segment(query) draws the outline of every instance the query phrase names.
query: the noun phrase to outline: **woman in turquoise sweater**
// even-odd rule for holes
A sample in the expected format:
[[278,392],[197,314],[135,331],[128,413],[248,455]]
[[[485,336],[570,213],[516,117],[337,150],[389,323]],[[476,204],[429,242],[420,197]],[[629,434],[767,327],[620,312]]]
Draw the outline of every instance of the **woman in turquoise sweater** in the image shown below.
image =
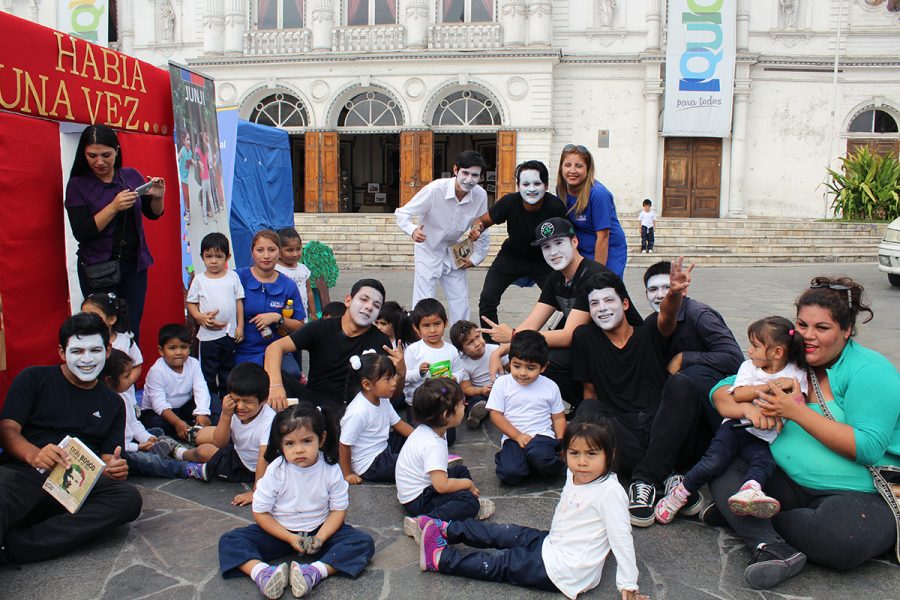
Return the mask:
[[[737,403],[728,391],[731,377],[716,385],[711,397],[723,418],[747,418],[764,430],[785,419],[783,429],[770,448],[778,468],[768,481],[766,491],[781,502],[782,511],[771,520],[736,515],[726,508],[728,497],[741,486],[746,465],[739,457],[724,474],[710,485],[719,512],[754,553],[754,559],[744,572],[747,582],[756,589],[770,588],[800,572],[807,560],[839,570],[850,569],[891,549],[897,540],[897,521],[891,509],[876,491],[867,465],[900,465],[900,373],[883,355],[853,342],[858,313],[868,313],[865,323],[873,318],[872,310],[862,302],[863,287],[852,279],[816,277],[797,300],[796,334],[803,337],[806,360],[810,368],[809,397],[805,399],[799,392],[799,382],[784,390],[773,387],[769,393],[761,392],[754,402]],[[825,418],[819,406],[813,380],[817,381],[834,421]]]

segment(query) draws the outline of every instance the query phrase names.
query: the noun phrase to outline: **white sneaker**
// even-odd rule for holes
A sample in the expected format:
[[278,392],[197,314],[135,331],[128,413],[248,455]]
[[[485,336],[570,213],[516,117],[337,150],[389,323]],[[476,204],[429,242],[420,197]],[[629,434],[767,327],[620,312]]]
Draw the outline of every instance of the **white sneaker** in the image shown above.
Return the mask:
[[478,500],[480,505],[478,513],[475,518],[478,520],[485,520],[491,517],[494,513],[496,508],[495,503],[491,500],[482,498]]
[[780,504],[778,500],[768,496],[759,489],[746,485],[728,499],[728,505],[730,510],[737,515],[742,516],[752,516],[757,518],[766,519],[771,518],[780,511]]

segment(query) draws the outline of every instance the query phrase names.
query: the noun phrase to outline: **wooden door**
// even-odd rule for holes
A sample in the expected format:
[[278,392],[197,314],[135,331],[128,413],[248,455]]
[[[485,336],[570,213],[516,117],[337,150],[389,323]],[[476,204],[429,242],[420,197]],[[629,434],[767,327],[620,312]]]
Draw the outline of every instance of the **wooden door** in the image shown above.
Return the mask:
[[433,162],[433,131],[403,131],[400,135],[400,206],[404,205],[411,200],[416,193],[432,180]]
[[847,155],[854,154],[859,146],[867,146],[870,151],[881,156],[893,155],[895,157],[900,157],[900,140],[882,139],[854,139],[847,142]]
[[339,161],[339,145],[337,132],[307,132],[305,138],[305,187],[304,202],[305,212],[339,212],[339,196],[340,184]]
[[696,217],[717,218],[719,214],[722,142],[717,138],[671,138],[666,138],[665,147],[663,193],[663,216],[672,217]]
[[509,193],[517,191],[517,187],[515,179],[517,133],[513,130],[507,131],[498,131],[497,138],[496,193],[494,197],[498,199]]

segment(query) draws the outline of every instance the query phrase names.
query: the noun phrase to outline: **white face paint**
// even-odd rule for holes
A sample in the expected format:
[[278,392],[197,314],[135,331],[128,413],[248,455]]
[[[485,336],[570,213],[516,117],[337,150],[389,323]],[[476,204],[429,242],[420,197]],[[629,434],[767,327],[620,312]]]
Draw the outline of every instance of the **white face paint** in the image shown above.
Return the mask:
[[659,274],[650,277],[647,282],[646,295],[649,302],[654,311],[659,312],[661,308],[661,304],[669,290],[670,286],[670,276],[667,274]]
[[541,244],[541,250],[544,258],[548,265],[555,270],[560,271],[566,268],[572,261],[575,252],[570,238],[566,237],[560,237],[548,241]]
[[456,170],[456,178],[459,188],[468,193],[479,183],[481,176],[481,167],[477,166],[472,167],[458,168]]
[[589,311],[592,319],[597,326],[606,331],[609,331],[617,328],[624,318],[625,312],[624,303],[613,288],[603,288],[605,289],[591,291],[588,296]]
[[531,205],[536,204],[542,200],[547,190],[547,186],[541,181],[539,172],[536,170],[522,170],[519,175],[518,191],[525,202]]
[[364,286],[350,299],[350,303],[348,309],[350,317],[356,325],[363,327],[367,327],[373,324],[377,318],[383,302],[383,296],[379,291],[371,287]]
[[97,379],[105,364],[106,358],[106,348],[100,335],[95,334],[84,337],[74,335],[69,339],[65,351],[65,361],[68,368],[76,378],[83,382],[90,382]]

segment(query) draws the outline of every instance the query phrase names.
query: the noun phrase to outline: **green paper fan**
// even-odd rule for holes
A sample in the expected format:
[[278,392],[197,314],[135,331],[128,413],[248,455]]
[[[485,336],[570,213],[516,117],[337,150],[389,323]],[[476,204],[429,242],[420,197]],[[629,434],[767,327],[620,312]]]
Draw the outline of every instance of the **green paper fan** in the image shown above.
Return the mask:
[[339,274],[339,268],[334,256],[333,250],[327,245],[317,241],[311,241],[306,244],[304,248],[302,261],[309,269],[311,273],[311,281],[316,281],[321,276],[328,288],[332,288],[336,285]]

